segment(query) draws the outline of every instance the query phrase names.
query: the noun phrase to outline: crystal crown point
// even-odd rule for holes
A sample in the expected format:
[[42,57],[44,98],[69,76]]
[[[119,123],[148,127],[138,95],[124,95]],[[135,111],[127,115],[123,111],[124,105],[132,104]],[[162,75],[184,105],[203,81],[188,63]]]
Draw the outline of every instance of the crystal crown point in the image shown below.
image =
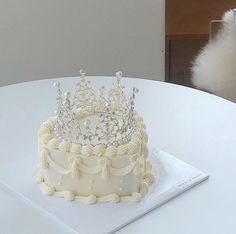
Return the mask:
[[[85,75],[85,70],[80,69],[80,74],[83,79],[79,79],[73,94],[69,92],[62,94],[60,87],[60,83],[56,82],[54,85],[58,91],[57,101],[56,122],[54,129],[56,136],[60,139],[73,143],[84,145],[94,145],[117,146],[129,142],[136,127],[134,119],[134,99],[138,89],[134,88],[131,96],[126,98],[124,91],[124,86],[120,84],[120,80],[113,83],[108,93],[107,99],[104,95],[105,86],[100,86],[98,98],[96,93]],[[116,77],[119,78],[123,75],[120,71],[116,73]]]

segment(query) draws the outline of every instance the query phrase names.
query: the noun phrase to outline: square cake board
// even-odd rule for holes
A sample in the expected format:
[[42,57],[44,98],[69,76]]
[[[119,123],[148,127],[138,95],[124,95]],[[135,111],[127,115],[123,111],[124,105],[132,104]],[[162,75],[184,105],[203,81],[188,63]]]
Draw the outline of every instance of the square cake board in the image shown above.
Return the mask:
[[37,157],[26,157],[7,165],[0,166],[0,183],[15,193],[33,207],[39,209],[53,219],[62,224],[66,225],[72,233],[89,234],[97,234],[112,233],[116,231],[166,202],[210,177],[199,170],[172,156],[162,151],[152,149],[150,152],[150,159],[153,165],[153,170],[156,181],[151,186],[148,193],[140,203],[99,203],[95,205],[89,205],[78,202],[69,202],[64,199],[46,196],[41,192],[39,187],[35,182],[36,173]]

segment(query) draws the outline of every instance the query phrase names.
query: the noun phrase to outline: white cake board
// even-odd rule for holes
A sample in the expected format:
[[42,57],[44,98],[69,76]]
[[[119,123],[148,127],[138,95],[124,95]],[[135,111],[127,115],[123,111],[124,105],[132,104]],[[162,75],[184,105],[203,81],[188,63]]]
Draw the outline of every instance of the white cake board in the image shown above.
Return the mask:
[[71,232],[83,234],[95,234],[111,233],[119,229],[173,198],[203,181],[209,178],[205,173],[162,151],[152,150],[150,156],[154,168],[154,172],[156,179],[156,183],[152,185],[150,191],[140,203],[120,203],[114,204],[108,203],[104,204],[88,205],[77,202],[69,202],[63,199],[55,197],[50,197],[43,195],[35,181],[37,157],[24,158],[9,165],[0,166],[0,183],[10,189],[34,207],[38,208],[55,220],[65,225],[70,228]]

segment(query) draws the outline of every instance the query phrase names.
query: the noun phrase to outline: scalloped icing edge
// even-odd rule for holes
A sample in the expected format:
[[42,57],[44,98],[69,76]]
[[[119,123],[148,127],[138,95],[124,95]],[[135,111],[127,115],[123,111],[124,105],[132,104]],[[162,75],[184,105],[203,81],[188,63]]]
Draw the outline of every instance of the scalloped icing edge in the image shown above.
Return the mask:
[[[65,175],[71,173],[72,169],[72,162],[70,168],[65,168],[57,164],[51,157],[49,151],[45,148],[43,149],[45,152],[41,154],[43,159],[41,159],[41,164],[44,164],[43,168],[47,168],[50,165],[51,168],[58,173]],[[86,166],[80,158],[73,158],[75,157],[71,156],[67,158],[73,160],[77,163],[78,167],[79,170],[88,174],[96,174],[102,172],[102,170],[105,164],[107,164],[107,161],[111,162],[111,159],[99,159],[101,162],[94,166]],[[110,163],[109,168],[109,172],[113,175],[125,175],[129,173],[134,169],[135,165],[139,162],[140,158],[141,157],[133,158],[129,164],[122,168],[113,168]],[[78,163],[75,161],[79,159],[81,161]],[[148,162],[146,159],[145,164]]]
[[77,155],[82,158],[90,156],[91,157],[96,157],[107,158],[109,155],[113,157],[119,156],[125,154],[131,158],[136,151],[139,145],[142,145],[143,149],[144,156],[145,162],[145,172],[139,186],[140,186],[140,192],[135,192],[131,195],[124,196],[120,196],[115,193],[108,194],[104,196],[98,197],[92,194],[85,196],[76,195],[70,191],[57,191],[51,186],[47,184],[44,180],[43,176],[39,172],[37,175],[36,181],[40,186],[43,193],[47,195],[54,195],[58,197],[62,197],[69,201],[76,200],[89,204],[93,204],[97,202],[110,202],[114,203],[123,201],[126,202],[139,202],[145,195],[148,191],[149,186],[153,183],[154,177],[151,172],[151,168],[146,167],[147,160],[148,154],[148,150],[147,145],[148,137],[145,129],[146,127],[141,116],[140,117],[136,111],[134,114],[134,118],[136,122],[136,129],[131,140],[127,144],[116,147],[112,146],[106,148],[99,145],[98,147],[88,146],[82,146],[79,144],[75,144],[59,140],[59,139],[54,136],[53,131],[55,123],[55,117],[51,117],[45,122],[41,126],[38,132],[39,140],[39,144],[43,147],[40,149],[47,148],[53,150],[60,151],[66,153],[71,153]]
[[83,155],[87,157],[93,155],[101,157],[109,155],[125,155],[123,154],[131,155],[135,152],[139,144],[147,144],[148,138],[146,131],[146,127],[141,116],[140,117],[136,111],[134,117],[137,126],[132,138],[127,144],[121,145],[117,147],[111,146],[106,148],[99,145],[94,147],[90,145],[84,146],[80,146],[82,145],[59,140],[58,138],[54,136],[53,131],[55,123],[55,117],[51,117],[45,122],[40,126],[38,133],[39,141],[43,145],[48,147],[53,150],[58,150],[62,152],[66,152],[78,154]]
[[41,190],[45,195],[58,197],[63,198],[68,201],[78,201],[82,202],[86,204],[95,204],[98,202],[104,203],[108,202],[108,203],[129,202],[140,202],[144,196],[145,196],[148,191],[149,186],[154,182],[154,177],[153,175],[150,171],[145,173],[143,181],[141,182],[139,192],[135,192],[131,194],[133,195],[121,196],[117,195],[119,194],[113,193],[98,197],[96,195],[92,194],[91,194],[87,196],[83,196],[75,194],[71,191],[67,190],[63,191],[57,191],[51,186],[46,183],[41,173],[40,172],[37,174],[36,181],[39,185]]

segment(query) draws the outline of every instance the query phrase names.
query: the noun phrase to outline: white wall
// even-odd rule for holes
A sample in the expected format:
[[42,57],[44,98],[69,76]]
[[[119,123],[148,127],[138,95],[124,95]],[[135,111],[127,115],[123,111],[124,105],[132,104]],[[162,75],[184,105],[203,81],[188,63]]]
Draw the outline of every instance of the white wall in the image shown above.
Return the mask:
[[121,68],[126,76],[137,77],[160,80],[164,80],[164,0],[50,0],[0,0],[0,86],[12,83],[37,79],[66,76],[73,76],[78,75],[78,70],[82,67],[86,69],[89,75],[111,75]]

